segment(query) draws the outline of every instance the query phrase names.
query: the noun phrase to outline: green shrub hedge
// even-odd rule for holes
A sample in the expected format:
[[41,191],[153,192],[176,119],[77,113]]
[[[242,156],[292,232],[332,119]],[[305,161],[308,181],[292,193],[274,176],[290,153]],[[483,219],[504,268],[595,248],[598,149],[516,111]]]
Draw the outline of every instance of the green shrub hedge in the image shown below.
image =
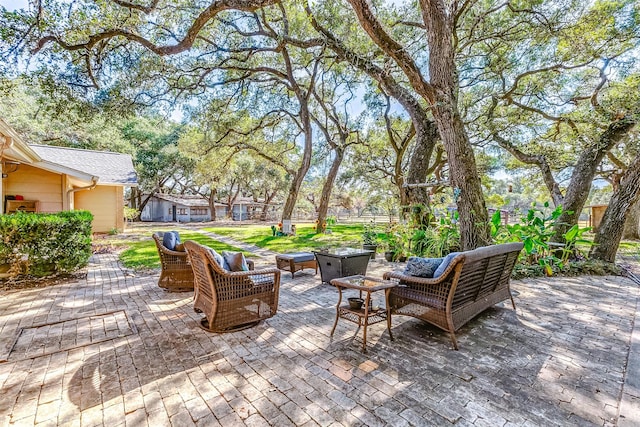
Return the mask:
[[0,267],[4,265],[4,269],[9,268],[8,274],[11,278],[21,274],[27,274],[35,276],[42,276],[73,271],[86,265],[92,252],[91,245],[91,223],[94,215],[87,211],[66,211],[54,214],[36,213],[19,213],[7,215],[0,215]]

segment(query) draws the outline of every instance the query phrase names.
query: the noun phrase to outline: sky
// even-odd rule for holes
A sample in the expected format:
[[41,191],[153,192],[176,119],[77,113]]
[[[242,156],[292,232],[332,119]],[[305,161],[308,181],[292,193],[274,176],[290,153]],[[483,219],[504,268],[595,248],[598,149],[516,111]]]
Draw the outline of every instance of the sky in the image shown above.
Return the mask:
[[6,9],[11,10],[20,9],[24,9],[28,8],[28,0],[0,0],[0,6],[4,6]]

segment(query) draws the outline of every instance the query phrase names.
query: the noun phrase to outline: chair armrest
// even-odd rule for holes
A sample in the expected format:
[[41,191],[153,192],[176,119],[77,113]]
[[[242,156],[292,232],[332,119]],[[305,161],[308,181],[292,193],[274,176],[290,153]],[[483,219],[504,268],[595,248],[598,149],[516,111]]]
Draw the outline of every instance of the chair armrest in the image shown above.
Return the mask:
[[407,275],[399,271],[392,271],[390,272],[385,272],[383,276],[383,280],[392,280],[405,282],[409,282],[418,284],[431,285],[436,285],[440,283],[446,279],[446,275],[444,274],[436,279],[432,278],[426,278]]
[[279,274],[281,271],[276,268],[265,268],[265,269],[245,271],[229,272],[225,272],[225,275],[233,277],[242,277],[246,276],[246,277],[262,275],[275,274]]
[[174,251],[169,249],[164,246],[161,246],[160,249],[163,253],[174,256],[181,257],[187,257],[187,252],[185,251]]

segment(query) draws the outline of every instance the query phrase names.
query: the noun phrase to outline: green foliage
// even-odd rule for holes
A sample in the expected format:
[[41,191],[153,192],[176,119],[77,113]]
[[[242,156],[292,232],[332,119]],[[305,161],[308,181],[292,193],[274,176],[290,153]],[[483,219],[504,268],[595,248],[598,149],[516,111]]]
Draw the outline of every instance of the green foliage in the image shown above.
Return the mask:
[[425,257],[441,257],[451,252],[459,250],[460,246],[460,234],[459,227],[447,216],[442,216],[437,224],[433,227],[423,229],[419,228],[415,229],[411,238],[411,252],[415,255]]
[[363,225],[362,242],[365,245],[374,245],[378,243],[378,233],[375,222],[371,221],[370,223]]
[[558,269],[562,270],[570,260],[580,259],[582,257],[577,248],[577,244],[592,244],[582,236],[589,231],[590,227],[582,228],[575,224],[563,236],[565,240],[565,244],[555,244],[550,241],[554,233],[553,229],[564,212],[561,205],[549,212],[549,203],[545,201],[543,209],[538,209],[534,204],[521,219],[521,223],[503,226],[501,222],[500,212],[498,211],[491,217],[491,230],[493,239],[497,243],[520,241],[524,244],[524,253],[520,261],[523,265],[538,265],[549,277]]
[[412,228],[406,224],[400,223],[391,223],[386,230],[386,246],[389,251],[393,253],[393,259],[397,260],[408,255],[410,248],[412,232]]
[[521,279],[531,277],[536,277],[549,276],[549,267],[552,275],[572,276],[587,275],[620,275],[622,270],[614,264],[605,262],[598,260],[582,260],[569,262],[561,268],[557,265],[545,266],[538,264],[526,264],[520,263],[516,264],[511,277],[514,279]]
[[12,266],[8,274],[12,276],[27,274],[35,276],[44,276],[56,273],[71,272],[86,265],[91,254],[91,224],[93,217],[89,211],[66,211],[55,214],[18,213],[9,215],[0,215],[0,264],[8,264]]
[[124,216],[127,221],[131,221],[135,219],[140,213],[139,209],[132,208],[128,206],[124,206]]

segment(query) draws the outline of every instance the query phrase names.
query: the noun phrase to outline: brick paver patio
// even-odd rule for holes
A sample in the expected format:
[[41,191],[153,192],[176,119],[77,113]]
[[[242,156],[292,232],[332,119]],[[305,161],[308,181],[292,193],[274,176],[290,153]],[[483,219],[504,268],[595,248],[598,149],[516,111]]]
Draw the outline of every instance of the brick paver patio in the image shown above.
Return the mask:
[[[86,279],[45,288],[0,293],[0,425],[212,426],[217,425],[335,426],[424,425],[524,426],[559,425],[635,425],[640,407],[638,390],[624,386],[629,364],[636,363],[638,356],[629,350],[639,338],[633,330],[638,302],[638,284],[621,277],[552,278],[512,282],[517,310],[504,303],[482,314],[458,332],[460,351],[451,350],[448,334],[409,317],[393,317],[394,342],[390,341],[384,322],[369,328],[367,355],[361,352],[361,334],[352,323],[340,322],[333,340],[329,337],[335,314],[337,291],[306,270],[292,279],[283,273],[278,315],[249,330],[221,335],[207,333],[196,326],[200,316],[192,311],[191,293],[168,293],[156,287],[157,275],[135,275],[123,269],[113,254],[94,255]],[[371,263],[370,274],[379,275],[390,267],[383,260]],[[271,256],[258,262],[275,264]]]

